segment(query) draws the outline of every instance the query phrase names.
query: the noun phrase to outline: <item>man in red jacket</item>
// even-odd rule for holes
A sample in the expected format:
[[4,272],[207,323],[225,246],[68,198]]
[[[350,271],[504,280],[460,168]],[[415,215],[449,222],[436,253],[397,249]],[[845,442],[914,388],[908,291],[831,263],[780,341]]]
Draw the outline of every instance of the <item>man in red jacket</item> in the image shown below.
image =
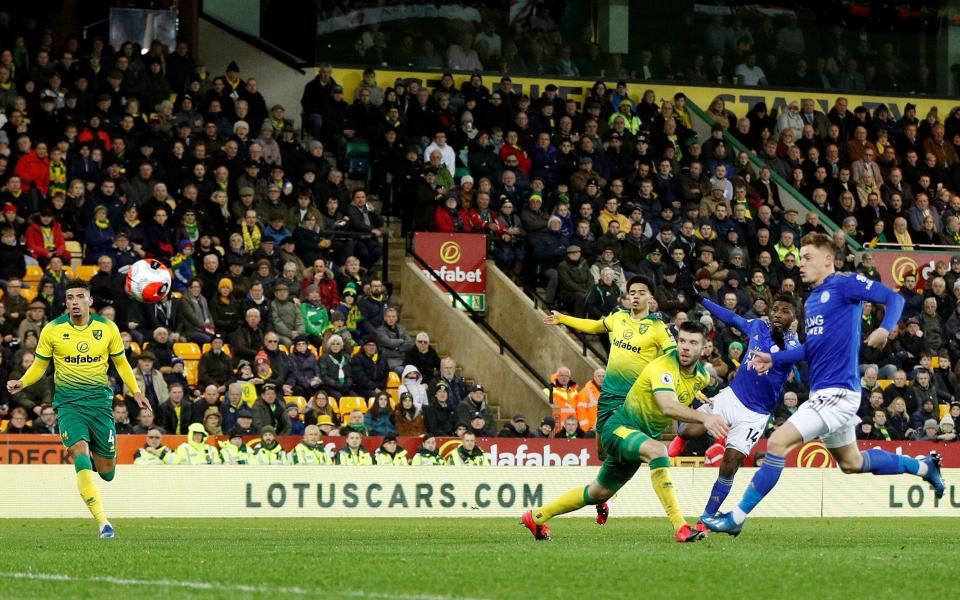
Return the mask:
[[48,207],[41,210],[38,217],[34,217],[26,231],[26,244],[29,252],[40,264],[44,269],[54,255],[59,256],[66,265],[70,264],[71,256],[65,246],[65,242],[60,224],[55,221],[52,210]]
[[21,179],[23,192],[27,192],[34,187],[45,197],[50,186],[50,167],[47,146],[44,142],[39,142],[34,149],[23,155],[17,163],[15,172]]

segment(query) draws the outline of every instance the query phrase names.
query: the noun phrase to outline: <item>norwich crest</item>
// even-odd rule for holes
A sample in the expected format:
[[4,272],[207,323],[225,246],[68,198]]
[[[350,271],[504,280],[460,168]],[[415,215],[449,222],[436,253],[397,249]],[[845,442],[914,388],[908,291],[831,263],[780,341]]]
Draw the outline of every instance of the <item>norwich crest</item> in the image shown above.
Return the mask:
[[92,332],[94,339],[99,340],[102,338],[103,333],[101,329],[94,329]]

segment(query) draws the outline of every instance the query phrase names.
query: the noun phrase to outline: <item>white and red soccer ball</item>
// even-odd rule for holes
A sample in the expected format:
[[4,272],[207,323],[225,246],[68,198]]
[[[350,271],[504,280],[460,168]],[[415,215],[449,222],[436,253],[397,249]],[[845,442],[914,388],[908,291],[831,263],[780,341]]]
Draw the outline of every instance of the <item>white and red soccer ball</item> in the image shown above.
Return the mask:
[[154,259],[142,259],[131,265],[126,274],[125,283],[125,292],[136,300],[143,303],[154,303],[162,301],[171,290],[171,271],[162,263]]

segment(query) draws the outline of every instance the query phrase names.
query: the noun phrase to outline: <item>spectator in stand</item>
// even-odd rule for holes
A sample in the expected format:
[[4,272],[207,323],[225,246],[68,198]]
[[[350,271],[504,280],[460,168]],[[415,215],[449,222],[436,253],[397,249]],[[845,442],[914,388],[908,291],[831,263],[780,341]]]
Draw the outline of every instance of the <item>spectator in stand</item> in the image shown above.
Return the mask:
[[394,418],[393,410],[391,406],[392,401],[390,395],[386,392],[378,392],[364,418],[364,423],[369,435],[378,436],[384,436],[390,434],[396,435],[396,429]]
[[554,418],[550,416],[546,416],[541,421],[533,437],[546,439],[555,437],[554,432],[556,428],[556,422]]
[[421,331],[416,335],[415,342],[415,347],[407,351],[403,361],[407,365],[413,365],[421,374],[424,385],[431,385],[439,373],[441,361],[435,349],[430,346],[430,338],[426,331]]
[[475,384],[470,387],[469,393],[466,399],[460,403],[456,410],[456,422],[468,424],[472,421],[474,413],[480,413],[483,419],[483,435],[486,437],[492,437],[495,433],[495,421],[485,397],[485,390],[481,384]]
[[435,390],[440,383],[444,383],[448,389],[449,403],[455,410],[463,400],[467,398],[468,392],[467,386],[462,376],[456,372],[457,366],[456,362],[452,357],[446,356],[441,361],[440,370],[440,374],[434,385]]
[[599,395],[605,376],[605,368],[599,367],[594,371],[592,379],[585,384],[581,389],[577,397],[576,412],[576,417],[580,428],[584,431],[593,431],[596,425]]
[[457,420],[455,409],[450,402],[450,387],[445,380],[439,378],[434,387],[433,398],[424,411],[424,422],[427,430],[430,434],[438,436],[449,436],[453,434]]
[[361,350],[350,359],[352,389],[362,396],[368,398],[373,396],[382,390],[386,389],[387,375],[389,370],[386,360],[380,355],[376,340],[373,336],[368,336],[362,340]]

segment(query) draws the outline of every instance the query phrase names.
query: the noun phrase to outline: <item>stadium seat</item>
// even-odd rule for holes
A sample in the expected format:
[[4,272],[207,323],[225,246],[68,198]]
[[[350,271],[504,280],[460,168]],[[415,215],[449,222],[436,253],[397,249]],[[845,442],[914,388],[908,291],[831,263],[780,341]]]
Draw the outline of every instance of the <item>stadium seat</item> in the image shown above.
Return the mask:
[[933,369],[937,369],[939,366],[939,356],[936,355],[931,357],[931,361],[930,368]]
[[395,371],[391,371],[388,373],[387,384],[387,389],[396,389],[401,385],[401,381],[399,375]]
[[879,386],[883,389],[886,389],[892,382],[892,380],[887,379],[885,380],[878,380],[877,382]]
[[25,298],[27,302],[31,302],[35,299],[38,294],[38,283],[28,284],[25,283],[22,292],[23,297]]
[[[229,345],[230,344],[224,344],[223,348],[223,352],[228,356],[232,357],[231,351]],[[211,344],[206,343],[202,345],[202,350],[201,350],[203,354],[207,353],[211,348]]]
[[286,354],[289,354],[289,349],[286,345],[280,344],[278,346],[280,350]]
[[949,405],[944,403],[940,403],[939,406],[939,419],[943,419],[949,412]]
[[307,399],[302,396],[284,396],[284,402],[288,405],[297,405],[299,413],[303,413],[303,412],[307,405]]
[[360,351],[361,347],[362,346],[356,345],[355,345],[352,351],[351,356],[355,355]]
[[138,355],[141,354],[141,347],[139,343],[132,341],[131,344],[131,348],[134,352],[134,353]]
[[36,283],[42,278],[43,273],[42,269],[37,265],[26,265],[26,272],[23,278],[23,282]]
[[359,410],[362,412],[366,413],[368,406],[367,399],[359,396],[345,396],[340,398],[339,403],[339,412],[343,421],[346,421],[350,413],[354,410]]
[[173,350],[175,355],[185,360],[194,360],[199,361],[201,354],[200,348],[196,343],[188,342],[178,342],[173,344]]
[[188,360],[184,359],[184,372],[189,386],[194,387],[198,385],[198,374],[199,360]]
[[96,275],[99,270],[98,266],[94,265],[79,265],[76,269],[76,274],[77,278],[87,281],[89,281]]
[[346,149],[347,177],[354,180],[367,180],[370,172],[370,147],[367,141],[360,139],[348,140]]

